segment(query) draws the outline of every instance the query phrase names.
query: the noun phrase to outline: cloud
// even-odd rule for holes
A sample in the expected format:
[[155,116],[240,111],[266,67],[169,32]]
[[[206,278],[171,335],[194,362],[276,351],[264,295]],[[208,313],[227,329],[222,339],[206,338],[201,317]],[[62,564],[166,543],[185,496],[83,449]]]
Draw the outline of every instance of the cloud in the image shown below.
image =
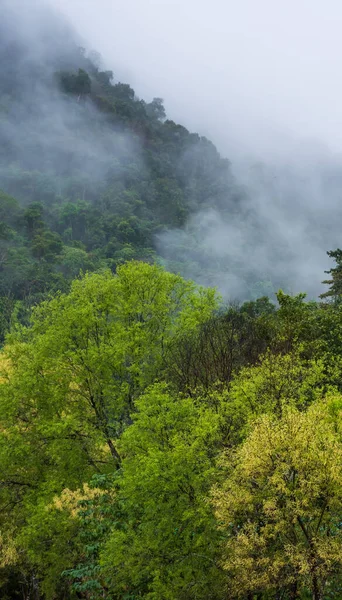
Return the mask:
[[245,0],[185,0],[59,0],[54,3],[66,12],[89,42],[101,52],[119,75],[126,75],[142,96],[164,95],[170,115],[198,131],[211,134],[224,152],[231,148],[230,139],[247,151],[274,150],[274,142],[305,138],[316,139],[340,152],[342,143],[342,119],[340,113],[342,94],[342,82],[339,76],[342,41],[340,34],[342,15],[342,6],[338,0],[290,0],[284,2]]
[[[303,290],[314,296],[320,292],[324,269],[330,267],[325,251],[341,244],[342,168],[342,81],[339,76],[342,41],[341,34],[342,6],[338,0],[292,0],[282,3],[271,0],[210,0],[53,0],[53,7],[71,21],[86,45],[100,51],[107,66],[113,70],[117,79],[127,81],[135,88],[138,95],[148,100],[155,96],[164,97],[168,115],[187,127],[211,138],[229,159],[238,185],[244,189],[245,200],[239,214],[229,214],[222,208],[193,213],[184,229],[165,233],[158,241],[160,250],[168,262],[177,262],[186,275],[217,286],[229,297],[253,295],[271,282],[274,286],[283,285],[292,292]],[[31,40],[36,40],[39,23],[34,7],[40,3],[26,3],[21,0],[24,28]],[[44,104],[45,109],[55,111],[60,143],[69,145],[66,107],[57,100],[58,108]],[[44,31],[54,48],[55,31],[52,24]],[[74,148],[88,147],[91,156],[91,134],[87,139]],[[93,176],[100,176],[101,169],[96,167]],[[32,45],[39,53],[39,45]]]
[[[0,44],[0,78],[2,83],[0,113],[0,186],[24,201],[40,200],[39,186],[56,197],[63,193],[70,198],[89,200],[101,190],[104,180],[110,169],[115,169],[116,161],[126,155],[137,156],[140,150],[128,133],[124,133],[112,124],[108,126],[107,118],[85,99],[71,98],[61,92],[58,73],[87,66],[87,61],[80,48],[82,41],[69,21],[59,9],[58,5],[41,0],[1,0],[2,14]],[[69,188],[66,195],[62,186]],[[22,179],[27,181],[26,190]]]

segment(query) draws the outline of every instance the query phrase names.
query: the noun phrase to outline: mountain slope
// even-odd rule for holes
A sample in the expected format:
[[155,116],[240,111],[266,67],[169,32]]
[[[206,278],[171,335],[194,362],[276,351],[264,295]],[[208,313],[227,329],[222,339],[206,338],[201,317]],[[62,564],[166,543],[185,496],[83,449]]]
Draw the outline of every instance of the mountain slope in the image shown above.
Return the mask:
[[[93,52],[87,53],[63,19],[44,4],[36,5],[35,14],[28,13],[23,2],[4,3],[4,16],[0,25],[0,169],[1,209],[6,215],[1,224],[1,265],[0,294],[7,305],[21,299],[28,305],[42,299],[47,292],[67,288],[69,280],[77,275],[80,269],[92,270],[107,266],[113,269],[122,261],[133,258],[155,261],[159,233],[169,228],[183,227],[191,213],[202,208],[220,208],[234,212],[242,199],[242,193],[235,184],[228,161],[222,159],[213,144],[204,138],[167,119],[161,99],[147,103],[139,99],[130,85],[116,81],[111,71],[102,71],[99,57]],[[14,207],[7,213],[8,203]]]

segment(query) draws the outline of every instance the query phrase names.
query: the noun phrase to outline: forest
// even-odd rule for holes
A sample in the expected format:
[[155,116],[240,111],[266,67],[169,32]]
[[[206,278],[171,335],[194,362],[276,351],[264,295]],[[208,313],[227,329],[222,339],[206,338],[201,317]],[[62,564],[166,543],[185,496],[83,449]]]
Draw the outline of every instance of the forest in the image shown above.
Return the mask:
[[[0,598],[4,600],[314,600],[342,599],[342,249],[326,249],[334,262],[325,279],[326,291],[316,300],[287,292],[287,274],[281,273],[272,281],[259,281],[249,264],[215,264],[202,254],[200,225],[185,263],[182,246],[165,255],[159,237],[174,228],[186,229],[188,216],[203,208],[219,208],[233,221],[249,216],[246,192],[234,179],[229,163],[207,139],[168,119],[161,98],[146,102],[138,98],[130,85],[117,80],[112,72],[103,69],[101,56],[83,48],[60,16],[42,13],[40,25],[20,27],[14,4],[8,4],[0,25]],[[235,302],[227,302],[214,287],[195,283],[203,278],[214,283],[222,268],[240,273],[245,293]]]

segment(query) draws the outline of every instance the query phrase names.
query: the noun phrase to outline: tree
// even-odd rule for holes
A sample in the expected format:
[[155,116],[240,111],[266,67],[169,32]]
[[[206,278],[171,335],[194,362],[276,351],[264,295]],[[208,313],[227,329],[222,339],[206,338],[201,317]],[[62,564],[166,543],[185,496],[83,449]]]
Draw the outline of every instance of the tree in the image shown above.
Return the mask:
[[336,250],[327,252],[328,256],[334,259],[337,265],[328,271],[325,272],[330,275],[331,279],[321,282],[330,286],[330,288],[326,293],[321,294],[320,298],[331,298],[337,301],[342,294],[342,252],[341,248]]
[[238,406],[242,407],[251,419],[266,413],[281,416],[284,409],[291,404],[302,411],[321,395],[323,386],[326,381],[325,366],[323,361],[311,359],[308,360],[302,356],[300,348],[284,355],[276,355],[268,351],[261,359],[259,365],[243,368],[233,381],[229,389],[229,397],[235,411],[239,413]]
[[213,502],[225,537],[223,565],[228,575],[231,587],[230,598],[244,598],[250,594],[275,593],[281,589],[290,598],[306,597],[305,590],[310,590],[313,600],[321,600],[342,572],[342,531],[341,524],[342,448],[341,431],[342,403],[341,398],[332,398],[314,404],[305,412],[301,413],[292,408],[286,409],[281,418],[271,415],[261,417],[245,442],[234,454],[222,455],[222,467],[226,473],[224,481],[213,489]]
[[38,232],[44,230],[45,225],[43,219],[43,206],[40,202],[31,203],[24,213],[23,217],[27,230],[29,237],[31,238]]
[[219,416],[215,410],[188,398],[170,394],[164,385],[156,385],[137,401],[137,413],[133,415],[134,422],[125,432],[119,444],[120,452],[123,457],[122,476],[119,482],[118,500],[121,507],[121,516],[103,542],[100,554],[101,573],[116,598],[125,593],[129,597],[141,597],[158,600],[218,599],[222,597],[222,573],[218,563],[218,533],[215,520],[207,496],[215,475],[215,461],[220,437]]
[[64,247],[60,256],[60,268],[64,276],[70,279],[79,276],[80,272],[91,272],[105,266],[105,260],[100,260],[95,256],[90,255],[82,249],[76,247],[64,246]]
[[187,393],[200,388],[208,391],[217,384],[227,388],[240,369],[247,365],[255,364],[265,352],[274,335],[274,318],[275,308],[266,298],[257,302],[252,302],[240,307],[230,307],[215,314],[202,325],[199,331],[189,332],[185,331],[183,336],[170,348],[170,355],[168,361],[168,378],[181,390]]
[[59,235],[48,230],[42,230],[37,233],[32,240],[31,246],[31,250],[34,257],[40,260],[44,259],[48,262],[55,262],[57,257],[59,257],[62,251],[63,247],[62,241],[59,236]]
[[[35,308],[30,327],[20,328],[13,334],[5,348],[4,378],[0,382],[0,504],[2,511],[0,529],[6,532],[12,527],[16,530],[15,542],[22,557],[23,551],[30,552],[42,578],[50,566],[56,576],[54,561],[47,563],[46,557],[51,544],[49,528],[37,525],[45,522],[47,505],[64,489],[77,490],[96,473],[105,474],[113,472],[121,466],[122,458],[117,441],[131,422],[138,397],[163,374],[165,352],[172,339],[185,329],[195,329],[210,316],[217,304],[216,292],[200,288],[178,276],[164,272],[161,268],[143,263],[133,262],[119,268],[116,275],[109,272],[88,275],[74,282],[69,294],[61,294]],[[56,553],[68,557],[67,549],[60,550]],[[55,548],[61,542],[56,533]]]
[[146,111],[148,115],[151,119],[155,119],[161,121],[165,120],[166,116],[165,108],[164,107],[163,103],[163,99],[159,98],[154,98],[151,103],[147,104],[146,105]]
[[11,295],[3,296],[0,295],[0,345],[4,343],[5,336],[8,332],[10,328],[11,322],[11,318],[15,308],[16,304],[12,296]]
[[5,193],[0,189],[0,222],[3,222],[9,225],[13,224],[21,211],[20,206],[17,200]]
[[87,72],[80,68],[77,74],[73,73],[64,72],[59,74],[59,76],[62,87],[63,90],[68,93],[77,95],[80,97],[91,94],[91,80]]

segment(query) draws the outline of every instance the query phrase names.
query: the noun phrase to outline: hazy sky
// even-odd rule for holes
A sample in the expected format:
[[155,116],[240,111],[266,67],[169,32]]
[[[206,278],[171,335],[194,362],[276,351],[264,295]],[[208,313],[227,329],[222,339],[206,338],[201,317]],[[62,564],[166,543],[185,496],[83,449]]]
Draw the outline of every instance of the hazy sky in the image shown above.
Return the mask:
[[[66,13],[88,44],[101,53],[108,68],[112,69],[117,79],[129,82],[140,97],[149,100],[155,96],[163,97],[169,117],[210,138],[231,161],[238,180],[249,192],[251,209],[256,215],[249,223],[224,223],[221,215],[214,215],[214,221],[222,224],[221,245],[217,246],[217,228],[210,229],[202,244],[230,264],[231,259],[249,260],[260,278],[285,272],[293,291],[305,290],[314,295],[320,292],[324,271],[331,266],[325,251],[341,246],[342,194],[342,39],[342,0],[50,0]],[[260,174],[255,180],[252,167],[259,159],[272,170],[265,177]],[[187,243],[185,232],[174,232],[173,243],[176,247],[180,237],[184,248]],[[275,246],[286,248],[285,259],[279,262],[274,256]],[[256,222],[261,235],[258,245],[250,245]],[[199,213],[193,219],[206,223],[209,215]],[[234,292],[234,285],[229,281],[226,287]],[[236,228],[241,242],[236,241]]]
[[[341,73],[342,45],[342,0],[165,0],[0,0],[0,7],[11,7],[18,36],[26,39],[28,51],[33,52],[44,61],[47,55],[65,49],[64,27],[50,10],[41,10],[41,3],[51,3],[65,13],[84,40],[84,45],[101,53],[105,62],[104,67],[114,71],[115,80],[130,83],[140,97],[148,101],[157,96],[164,98],[168,116],[192,130],[208,136],[231,161],[237,187],[243,188],[244,208],[235,218],[229,209],[230,195],[223,210],[200,210],[191,215],[183,230],[171,231],[157,239],[162,255],[172,261],[181,253],[186,264],[192,266],[191,243],[200,231],[199,245],[205,256],[198,261],[199,271],[209,255],[212,264],[223,265],[214,282],[200,281],[217,285],[227,297],[244,297],[245,282],[240,267],[253,273],[256,281],[283,282],[292,291],[307,291],[311,297],[322,292],[321,282],[331,264],[325,251],[342,247],[342,81]],[[59,143],[72,149],[75,160],[83,157],[85,149],[91,169],[89,175],[96,182],[102,182],[103,169],[116,150],[101,152],[103,139],[92,139],[87,116],[84,139],[69,140],[69,112],[62,97],[56,96],[54,106],[48,92],[41,99],[39,126],[33,130],[53,147]],[[21,142],[23,131],[13,120],[13,136],[18,135],[18,149],[27,148]],[[108,144],[115,143],[116,137],[108,126]],[[199,279],[194,271],[187,275]],[[132,139],[124,142],[130,149]],[[205,205],[212,206],[208,197]]]
[[131,83],[141,97],[163,96],[170,117],[213,138],[224,152],[239,146],[243,151],[262,152],[269,150],[281,153],[282,145],[287,146],[291,139],[328,145],[333,151],[342,152],[342,4],[339,0],[53,0],[70,17],[79,31],[104,57],[117,76]]

